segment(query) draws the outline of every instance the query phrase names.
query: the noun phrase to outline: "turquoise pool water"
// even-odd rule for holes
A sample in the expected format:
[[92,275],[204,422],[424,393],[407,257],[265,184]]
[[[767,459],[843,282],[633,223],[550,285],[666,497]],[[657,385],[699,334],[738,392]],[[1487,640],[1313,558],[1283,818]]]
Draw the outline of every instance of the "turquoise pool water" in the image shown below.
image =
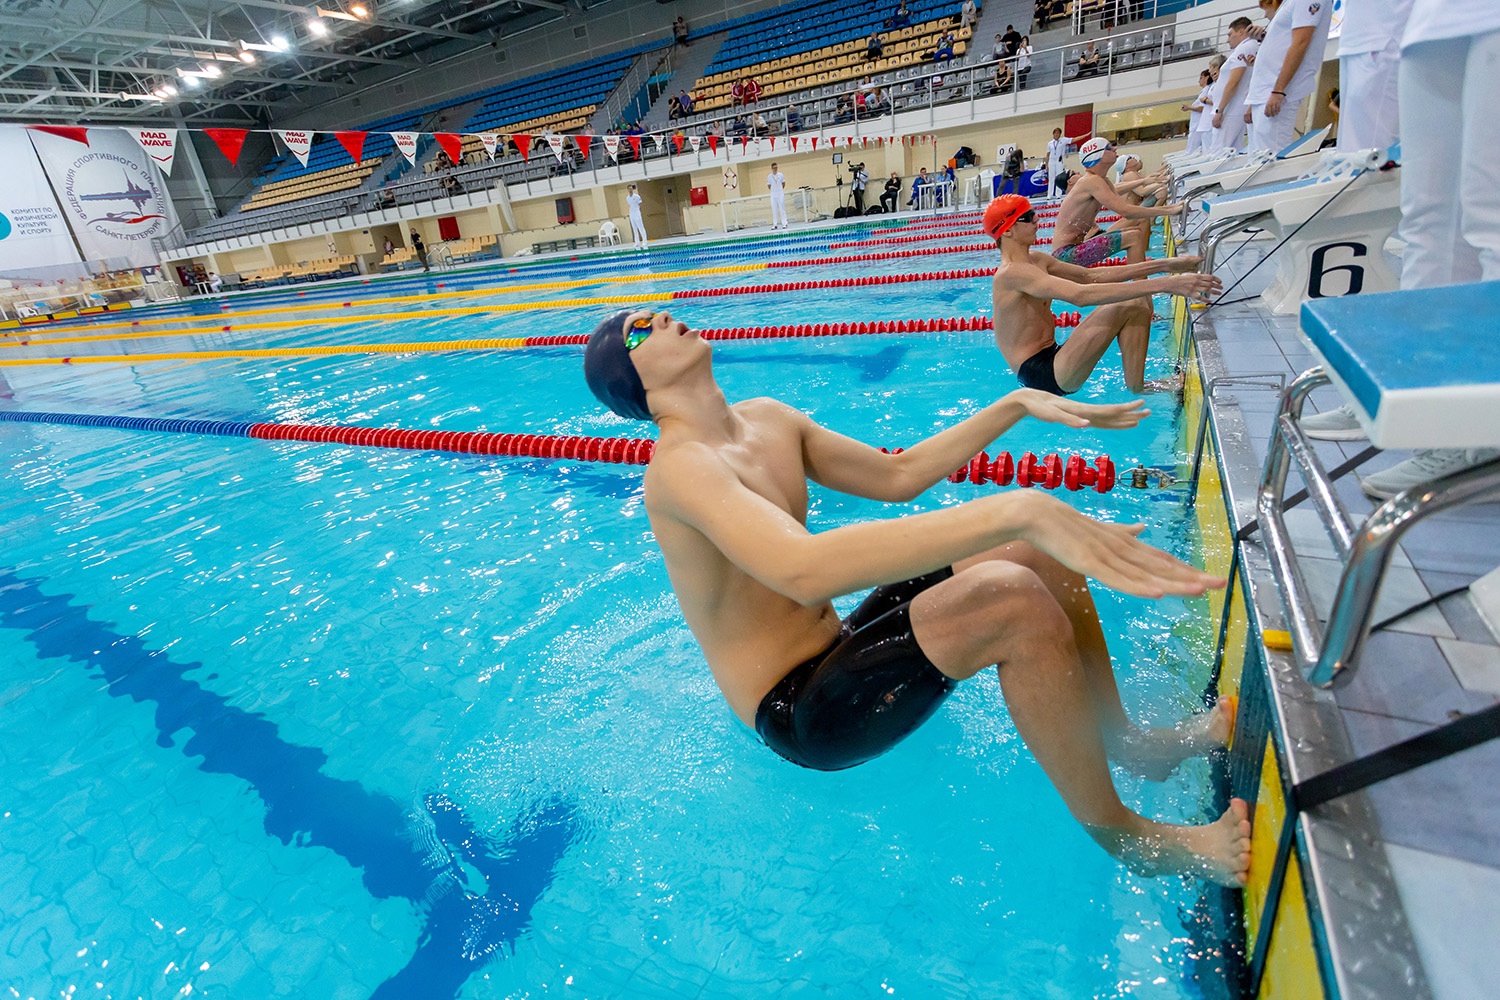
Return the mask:
[[[781,761],[730,715],[679,615],[642,509],[638,468],[0,423],[0,519],[7,541],[0,574],[0,988],[16,996],[623,997],[1217,997],[1222,932],[1198,884],[1129,876],[1072,822],[1007,719],[993,673],[964,686],[923,730],[885,757],[845,773],[813,774]],[[583,387],[577,347],[506,352],[0,369],[8,409],[633,436],[641,429],[601,410]],[[985,333],[719,343],[715,363],[729,398],[773,393],[841,432],[894,447],[961,418],[1016,386]],[[1128,710],[1145,722],[1168,723],[1201,704],[1209,637],[1190,602],[1137,600],[1096,589]],[[988,313],[987,280],[679,301],[673,313],[701,327]],[[69,346],[70,354],[586,332],[597,309],[486,317],[445,317]],[[1176,462],[1176,414],[1164,405],[1134,432],[1076,432],[1025,422],[999,447],[1111,454],[1119,466]],[[1178,492],[1063,493],[1099,517],[1148,521],[1150,541],[1190,556],[1191,519]],[[610,285],[619,293],[983,266],[986,254]],[[1211,765],[1194,760],[1163,785],[1118,778],[1125,802],[1151,816],[1186,822],[1214,813]],[[942,484],[912,504],[891,507],[813,489],[813,529],[956,503],[993,487]],[[610,291],[503,293],[510,276],[494,271],[421,280],[499,285],[496,301],[534,301]],[[1114,353],[1088,398],[1125,399]]]

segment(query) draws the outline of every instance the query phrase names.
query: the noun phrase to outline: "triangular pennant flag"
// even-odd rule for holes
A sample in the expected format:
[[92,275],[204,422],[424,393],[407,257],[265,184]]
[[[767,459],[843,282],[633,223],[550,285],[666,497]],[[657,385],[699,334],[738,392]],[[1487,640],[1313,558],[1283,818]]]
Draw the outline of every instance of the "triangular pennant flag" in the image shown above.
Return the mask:
[[416,160],[418,134],[414,132],[390,132],[389,134],[398,151],[408,160],[409,164],[414,165]]
[[550,133],[545,136],[545,140],[559,162],[562,162],[563,152],[563,137],[555,133]]
[[697,153],[701,147],[702,138],[697,135],[690,135],[688,138],[688,142],[692,152]]
[[652,137],[655,143],[655,148],[657,153],[661,153],[666,145],[667,137],[661,134],[653,135]]
[[637,160],[640,158],[641,146],[641,137],[638,135],[629,135],[625,137],[631,146]]
[[310,131],[300,130],[276,130],[275,134],[280,138],[287,148],[297,159],[303,167],[307,166],[314,133]]
[[167,175],[171,174],[175,153],[177,129],[126,129],[157,166]]
[[680,133],[672,135],[672,140],[678,154],[681,154],[685,136]]
[[458,134],[448,133],[436,133],[434,137],[437,143],[446,154],[451,162],[456,165],[462,160],[462,139]]
[[775,137],[773,136],[769,138],[770,149],[774,152],[775,148]]
[[710,149],[712,155],[716,155],[718,143],[720,137],[715,134],[709,134],[705,137]]
[[867,137],[861,136],[860,139],[861,147],[862,149],[866,148],[867,141]]
[[740,136],[739,140],[741,147],[741,154],[744,155],[749,141],[749,136]]
[[620,142],[620,136],[616,135],[607,135],[603,137],[603,142],[608,156],[612,159],[617,159]]
[[574,137],[575,142],[583,158],[587,160],[591,148],[593,137],[591,134],[581,134]]
[[511,136],[511,141],[515,144],[523,157],[523,161],[529,159],[529,151],[533,137],[527,134],[516,134]]
[[810,136],[811,148],[814,152],[817,149],[818,137],[815,136],[811,137]]
[[249,130],[236,128],[206,128],[202,131],[210,137],[220,151],[230,161],[231,165],[236,165],[241,152]]
[[789,140],[791,146],[791,150],[794,154],[797,151],[798,137],[792,136]]
[[489,159],[493,161],[501,136],[495,133],[481,133],[478,136]]
[[54,135],[88,145],[87,132],[87,127],[73,126],[31,125],[27,127],[33,130]]
[[339,131],[334,133],[337,140],[350,156],[352,161],[357,164],[362,161],[363,148],[368,132],[360,131]]

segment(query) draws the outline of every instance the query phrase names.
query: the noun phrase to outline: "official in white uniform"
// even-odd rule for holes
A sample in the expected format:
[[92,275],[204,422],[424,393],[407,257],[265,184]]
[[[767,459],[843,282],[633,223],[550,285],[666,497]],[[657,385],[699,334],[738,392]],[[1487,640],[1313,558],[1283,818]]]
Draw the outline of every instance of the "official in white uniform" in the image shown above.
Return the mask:
[[1202,120],[1207,112],[1211,117],[1213,84],[1211,72],[1205,68],[1200,74],[1200,91],[1196,99],[1183,106],[1185,110],[1189,110],[1188,138],[1185,154],[1193,154],[1198,152],[1203,148],[1205,132],[1201,128]]
[[1214,133],[1210,148],[1239,151],[1246,126],[1243,118],[1246,94],[1253,64],[1261,44],[1248,34],[1252,25],[1248,18],[1241,17],[1230,23],[1228,39],[1233,51],[1220,70],[1214,94],[1214,110],[1212,118]]
[[770,197],[773,230],[779,228],[785,230],[788,226],[784,195],[785,175],[779,171],[777,164],[773,162],[767,180]]
[[1287,0],[1276,9],[1257,55],[1245,101],[1252,113],[1249,149],[1279,151],[1291,143],[1295,136],[1295,122],[1299,107],[1314,89],[1329,35],[1333,0]]
[[1340,75],[1340,110],[1337,148],[1343,151],[1372,148],[1386,149],[1399,139],[1398,68],[1402,38],[1414,0],[1359,0],[1344,6],[1339,47]]
[[633,237],[633,246],[638,249],[646,248],[647,242],[647,236],[641,212],[642,199],[635,185],[630,185],[626,201],[629,208],[629,219]]
[[1067,155],[1073,147],[1075,140],[1064,136],[1061,129],[1055,128],[1047,148],[1048,198],[1058,197],[1060,193],[1057,184],[1059,175],[1063,172]]

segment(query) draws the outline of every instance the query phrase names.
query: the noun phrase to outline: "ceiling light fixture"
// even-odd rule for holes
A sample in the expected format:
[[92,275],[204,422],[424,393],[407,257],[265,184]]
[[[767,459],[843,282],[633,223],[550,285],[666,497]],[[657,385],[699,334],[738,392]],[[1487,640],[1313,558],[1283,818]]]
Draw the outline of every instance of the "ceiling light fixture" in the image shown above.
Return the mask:
[[249,51],[242,51],[237,55],[240,61],[246,64],[253,64],[257,61],[255,55]]
[[353,15],[342,11],[332,10],[316,7],[315,11],[318,18],[325,18],[342,20],[358,23],[359,19]]
[[283,52],[290,49],[290,43],[286,37],[277,34],[270,39],[270,44],[274,50]]
[[363,4],[355,3],[348,8],[350,13],[361,19],[369,17],[369,11]]
[[210,78],[218,78],[222,76],[222,72],[217,65],[211,64],[202,67],[200,70],[201,75]]
[[[306,27],[310,35],[320,38],[327,37],[329,33],[328,27],[322,23],[320,19],[314,18],[307,21]],[[323,11],[319,10],[319,16],[323,15]]]

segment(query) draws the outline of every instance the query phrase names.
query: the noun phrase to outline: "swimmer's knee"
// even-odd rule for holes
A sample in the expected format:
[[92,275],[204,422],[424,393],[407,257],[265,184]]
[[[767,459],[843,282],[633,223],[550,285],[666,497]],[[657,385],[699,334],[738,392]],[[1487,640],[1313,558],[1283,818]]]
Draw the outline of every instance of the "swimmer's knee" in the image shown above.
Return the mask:
[[972,613],[1001,633],[1015,637],[1019,631],[1049,633],[1070,631],[1066,615],[1041,576],[1034,570],[1020,563],[993,560],[964,571],[968,588],[966,598],[972,605]]

